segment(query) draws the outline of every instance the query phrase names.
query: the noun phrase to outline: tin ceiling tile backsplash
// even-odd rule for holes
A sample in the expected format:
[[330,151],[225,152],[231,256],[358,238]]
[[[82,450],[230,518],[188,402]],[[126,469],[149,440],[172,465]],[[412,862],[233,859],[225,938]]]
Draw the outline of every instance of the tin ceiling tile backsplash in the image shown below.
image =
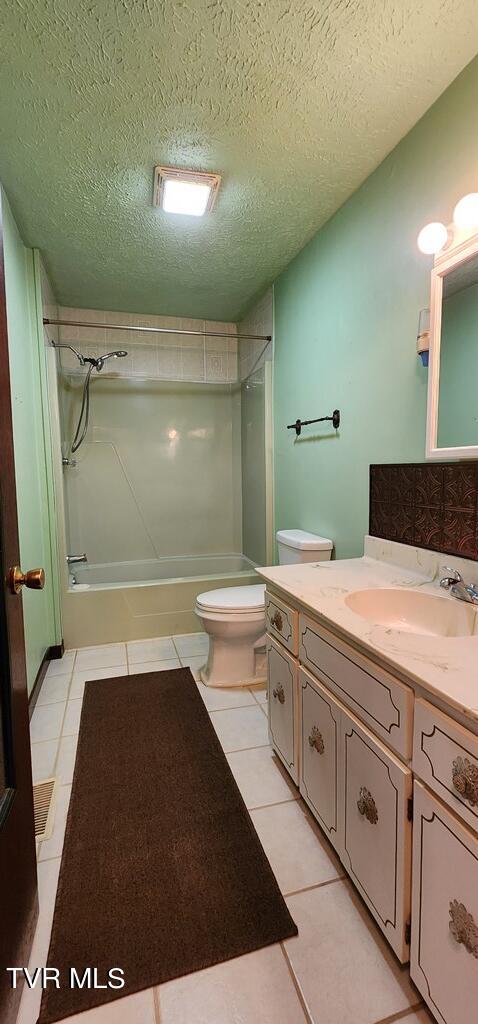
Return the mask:
[[370,512],[369,531],[371,535],[449,554],[478,560],[478,460],[463,462],[371,465],[370,470]]

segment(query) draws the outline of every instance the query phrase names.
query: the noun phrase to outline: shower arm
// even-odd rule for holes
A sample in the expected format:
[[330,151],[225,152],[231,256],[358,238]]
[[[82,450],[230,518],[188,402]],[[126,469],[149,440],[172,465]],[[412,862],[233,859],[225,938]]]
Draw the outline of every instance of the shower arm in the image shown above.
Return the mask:
[[69,344],[56,342],[52,341],[51,343],[54,349],[67,349],[74,353],[78,360],[81,366],[85,366],[86,358],[75,348]]
[[[144,333],[194,336],[198,337],[237,338],[245,340],[269,342],[273,339],[271,335],[238,334],[232,335],[226,332],[183,330],[176,328],[161,328],[120,324],[75,321],[59,319],[43,318],[43,324],[47,326],[58,326],[115,330],[139,333]],[[52,342],[53,346],[57,348],[70,348],[79,358],[79,354],[73,347],[69,345]]]

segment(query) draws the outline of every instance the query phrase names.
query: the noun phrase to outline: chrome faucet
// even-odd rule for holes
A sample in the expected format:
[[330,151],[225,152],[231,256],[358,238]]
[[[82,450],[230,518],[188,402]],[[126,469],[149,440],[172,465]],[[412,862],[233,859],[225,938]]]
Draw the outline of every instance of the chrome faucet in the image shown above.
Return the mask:
[[81,563],[87,563],[87,557],[86,553],[84,553],[80,555],[67,555],[66,558],[67,564],[69,565]]
[[441,570],[449,575],[444,576],[440,581],[440,586],[446,590],[449,590],[454,597],[467,603],[478,604],[478,587],[475,583],[466,584],[461,574],[458,570],[444,566]]

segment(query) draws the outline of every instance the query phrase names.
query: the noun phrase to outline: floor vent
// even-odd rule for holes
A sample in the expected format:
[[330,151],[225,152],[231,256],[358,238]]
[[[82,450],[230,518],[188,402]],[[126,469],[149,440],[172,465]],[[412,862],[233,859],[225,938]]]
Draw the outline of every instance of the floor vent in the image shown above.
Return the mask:
[[51,778],[33,785],[35,836],[37,841],[42,841],[50,837],[53,829],[53,822],[54,798],[56,786],[56,778]]

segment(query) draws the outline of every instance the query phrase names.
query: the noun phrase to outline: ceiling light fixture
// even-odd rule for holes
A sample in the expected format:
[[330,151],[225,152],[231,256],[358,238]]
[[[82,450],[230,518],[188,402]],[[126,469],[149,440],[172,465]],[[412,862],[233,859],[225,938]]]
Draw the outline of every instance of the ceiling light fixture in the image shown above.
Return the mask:
[[202,216],[212,209],[220,186],[221,175],[169,167],[156,166],[154,174],[153,204],[168,213],[196,216]]

